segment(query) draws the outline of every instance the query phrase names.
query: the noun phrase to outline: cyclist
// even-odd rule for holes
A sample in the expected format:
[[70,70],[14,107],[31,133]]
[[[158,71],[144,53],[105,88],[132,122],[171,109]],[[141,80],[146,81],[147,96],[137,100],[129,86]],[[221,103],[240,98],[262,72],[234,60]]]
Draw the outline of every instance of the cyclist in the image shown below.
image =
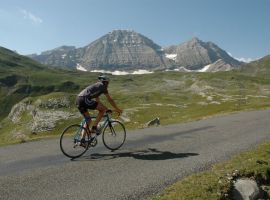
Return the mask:
[[[88,127],[90,127],[89,126],[91,122],[91,118],[89,113],[88,110],[98,110],[99,112],[96,118],[96,120],[92,126],[91,131],[91,140],[96,137],[97,130],[97,126],[100,121],[105,113],[108,109],[107,107],[103,105],[99,98],[100,94],[104,94],[109,102],[115,110],[117,112],[120,114],[122,113],[122,110],[118,108],[118,107],[114,101],[109,94],[108,89],[109,82],[110,80],[107,76],[103,75],[102,75],[98,77],[99,81],[91,85],[90,85],[81,91],[77,96],[76,101],[76,105],[80,112],[84,117]],[[85,142],[85,137],[86,133],[82,133],[81,140],[81,145],[83,146]]]

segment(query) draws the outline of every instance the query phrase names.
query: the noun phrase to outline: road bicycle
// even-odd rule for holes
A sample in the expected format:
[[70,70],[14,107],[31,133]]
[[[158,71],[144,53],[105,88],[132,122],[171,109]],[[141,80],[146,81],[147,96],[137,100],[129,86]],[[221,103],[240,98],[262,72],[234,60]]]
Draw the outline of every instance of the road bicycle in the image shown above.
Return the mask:
[[[113,151],[119,149],[124,143],[126,139],[126,132],[125,127],[123,123],[117,120],[111,118],[112,111],[108,110],[104,115],[102,121],[98,124],[97,129],[96,137],[92,138],[91,136],[91,132],[86,124],[85,118],[80,124],[74,124],[66,127],[61,135],[60,140],[60,148],[64,155],[72,159],[77,158],[81,156],[91,147],[95,147],[98,141],[97,138],[98,135],[102,134],[102,140],[105,147]],[[83,131],[86,133],[84,146],[81,145],[81,137]],[[91,117],[92,122],[95,121],[96,117]]]

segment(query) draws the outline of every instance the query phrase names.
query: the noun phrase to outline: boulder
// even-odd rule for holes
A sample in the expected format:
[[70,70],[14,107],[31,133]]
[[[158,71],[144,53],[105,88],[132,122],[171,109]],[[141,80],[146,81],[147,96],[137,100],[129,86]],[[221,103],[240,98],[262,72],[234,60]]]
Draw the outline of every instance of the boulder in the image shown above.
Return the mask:
[[240,178],[242,179],[238,179],[234,184],[233,197],[233,199],[238,200],[256,200],[262,197],[262,194],[260,189],[258,185],[254,180],[246,178]]
[[156,126],[160,125],[160,118],[158,117],[154,118],[156,119],[151,120],[145,124],[145,127],[148,127],[156,125]]

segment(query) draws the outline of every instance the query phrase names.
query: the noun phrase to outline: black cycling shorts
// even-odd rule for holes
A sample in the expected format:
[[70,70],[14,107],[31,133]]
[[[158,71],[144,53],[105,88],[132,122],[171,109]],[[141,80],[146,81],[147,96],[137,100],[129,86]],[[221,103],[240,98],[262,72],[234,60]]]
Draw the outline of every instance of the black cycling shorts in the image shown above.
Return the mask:
[[83,97],[77,96],[76,101],[76,105],[82,115],[83,114],[86,112],[87,112],[88,109],[95,110],[97,108],[98,102],[95,101],[91,99],[90,100],[85,97]]

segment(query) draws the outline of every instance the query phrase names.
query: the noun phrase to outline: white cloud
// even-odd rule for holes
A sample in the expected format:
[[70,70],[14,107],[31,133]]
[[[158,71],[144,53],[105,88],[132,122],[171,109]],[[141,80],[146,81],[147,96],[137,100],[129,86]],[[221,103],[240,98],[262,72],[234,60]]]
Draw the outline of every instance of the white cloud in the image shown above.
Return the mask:
[[242,58],[244,57],[238,58],[234,57],[230,52],[227,52],[230,56],[239,61],[247,63],[251,62],[255,60],[257,59],[249,58]]
[[40,24],[44,21],[39,17],[24,9],[20,9],[20,13],[23,15],[24,19],[30,20],[31,21],[35,24]]
[[257,59],[247,58],[234,58],[236,59],[243,62],[248,63],[253,61]]
[[91,72],[106,73],[108,73],[114,75],[126,75],[131,74],[135,75],[142,74],[149,74],[154,72],[146,70],[140,69],[132,72],[122,71],[115,70],[117,71],[113,71],[97,70],[92,70]]

